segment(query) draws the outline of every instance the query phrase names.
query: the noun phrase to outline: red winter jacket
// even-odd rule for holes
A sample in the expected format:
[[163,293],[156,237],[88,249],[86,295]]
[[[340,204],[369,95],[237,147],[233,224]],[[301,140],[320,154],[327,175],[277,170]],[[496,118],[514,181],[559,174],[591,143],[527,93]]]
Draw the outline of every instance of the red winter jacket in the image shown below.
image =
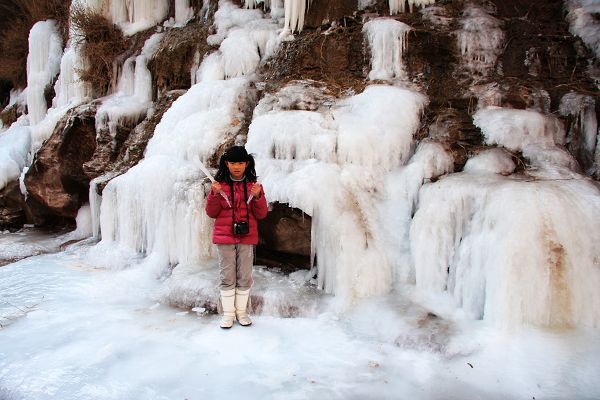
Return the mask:
[[[237,222],[243,221],[247,221],[246,210],[249,212],[249,233],[244,235],[233,235],[233,220],[232,222],[233,211],[221,194],[214,194],[212,189],[207,196],[205,210],[208,216],[212,218],[216,218],[213,231],[213,243],[218,244],[252,244],[256,245],[258,242],[258,236],[257,221],[266,217],[268,209],[263,189],[258,198],[253,198],[247,206],[244,200],[244,189],[243,185],[247,184],[247,195],[250,196],[253,182],[243,181],[245,182],[233,182],[234,187],[235,217]],[[229,182],[221,182],[222,191],[227,197],[231,204],[231,187]]]

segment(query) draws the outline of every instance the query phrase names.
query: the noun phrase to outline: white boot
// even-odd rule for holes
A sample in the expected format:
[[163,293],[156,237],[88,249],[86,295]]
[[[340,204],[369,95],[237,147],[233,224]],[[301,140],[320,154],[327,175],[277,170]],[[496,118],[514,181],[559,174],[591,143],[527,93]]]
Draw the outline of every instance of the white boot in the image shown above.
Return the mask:
[[235,311],[235,300],[236,298],[235,293],[235,289],[228,290],[221,290],[221,302],[223,311],[223,315],[220,323],[220,327],[226,329],[230,328],[234,325],[236,315]]
[[241,290],[237,288],[235,290],[235,314],[240,325],[244,326],[248,326],[252,324],[252,322],[247,313],[247,306],[249,298],[249,294],[250,290]]

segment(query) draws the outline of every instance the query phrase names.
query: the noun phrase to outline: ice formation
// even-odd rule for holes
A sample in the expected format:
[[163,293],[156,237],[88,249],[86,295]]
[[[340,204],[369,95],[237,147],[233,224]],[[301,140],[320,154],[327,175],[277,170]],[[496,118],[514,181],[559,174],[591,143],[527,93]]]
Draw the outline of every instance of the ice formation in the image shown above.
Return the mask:
[[501,28],[501,21],[490,15],[484,8],[474,5],[470,5],[464,8],[462,18],[460,19],[461,29],[457,31],[457,39],[459,48],[463,58],[462,64],[469,73],[479,74],[485,76],[495,67],[498,57],[502,52],[502,47],[504,40],[504,33]]
[[196,82],[206,79],[223,79],[242,76],[252,73],[260,63],[272,55],[279,44],[280,40],[277,34],[279,27],[277,23],[264,17],[261,11],[241,9],[227,0],[221,0],[219,8],[215,14],[215,25],[217,32],[208,38],[209,44],[220,45],[219,50],[211,55],[210,61],[201,64],[197,71],[191,71]]
[[359,10],[363,10],[371,6],[376,3],[374,2],[377,0],[358,0],[358,8]]
[[395,168],[384,178],[383,191],[383,199],[376,205],[381,224],[383,244],[392,268],[392,275],[394,286],[399,286],[405,283],[414,281],[414,271],[411,270],[412,260],[411,261],[409,230],[412,217],[418,206],[419,191],[424,184],[454,170],[454,160],[451,154],[440,143],[425,140],[420,143],[407,165]]
[[55,86],[56,97],[53,102],[53,107],[60,108],[78,104],[82,102],[87,98],[91,97],[89,86],[80,79],[78,71],[84,68],[85,63],[77,49],[73,45],[67,47],[61,60],[60,73]]
[[424,7],[435,3],[435,0],[389,0],[390,15],[396,14],[400,12],[404,13],[405,11],[406,3],[408,3],[410,12],[413,12],[413,7],[415,6],[420,7]]
[[561,145],[565,144],[565,131],[562,122],[556,117],[529,110],[520,110],[498,107],[488,107],[477,112],[473,118],[474,124],[482,129],[487,145],[499,144],[510,150],[520,150],[529,145],[538,145],[544,147],[552,147],[556,144]]
[[600,294],[596,289],[600,283],[600,273],[596,261],[600,255],[598,248],[594,245],[600,238],[596,222],[600,217],[599,191],[596,185],[585,179],[524,181],[520,179],[487,174],[462,173],[451,176],[424,187],[420,193],[419,208],[415,214],[411,228],[410,240],[418,289],[434,297],[448,294],[455,307],[460,309],[470,318],[482,318],[506,329],[524,324],[554,328],[600,326]]
[[599,327],[600,315],[596,305],[600,297],[593,289],[600,281],[600,272],[597,267],[598,251],[593,245],[600,233],[593,222],[600,218],[600,192],[597,185],[576,173],[578,164],[569,153],[558,145],[564,143],[564,129],[556,117],[532,111],[491,107],[477,112],[474,117],[475,124],[481,128],[487,144],[500,144],[512,150],[521,150],[529,163],[528,178],[513,175],[503,178],[515,168],[512,161],[498,149],[489,150],[469,160],[463,173],[446,177],[435,183],[425,185],[419,194],[419,206],[411,226],[410,240],[417,288],[428,296],[450,295],[453,305],[472,318],[483,318],[507,329],[521,324],[555,328],[576,327]]
[[265,4],[267,4],[270,9],[272,19],[278,19],[285,18],[285,9],[284,0],[265,0]]
[[510,174],[517,168],[509,153],[499,148],[493,148],[491,149],[485,150],[468,160],[463,169],[465,172],[478,173],[488,173],[506,175]]
[[120,26],[126,35],[131,35],[151,27],[164,20],[168,14],[169,8],[169,2],[166,0],[103,0],[103,8],[107,10],[109,15],[114,23]]
[[177,99],[164,115],[148,145],[144,159],[126,173],[110,181],[103,191],[101,204],[100,223],[103,243],[117,242],[136,252],[150,256],[161,267],[168,265],[196,263],[209,255],[211,250],[211,222],[203,211],[204,201],[200,182],[203,176],[198,163],[206,162],[223,140],[238,128],[232,122],[241,118],[239,106],[248,88],[248,82],[242,78],[228,80],[203,82],[195,85],[184,95]]
[[22,170],[28,163],[28,155],[31,145],[31,132],[30,127],[25,125],[25,121],[21,120],[13,123],[9,129],[0,134],[0,190],[4,188],[8,183],[16,179],[20,176]]
[[[243,77],[229,78],[252,73],[262,57],[267,57],[277,42],[276,25],[269,19],[265,19],[260,11],[239,9],[229,1],[221,1],[219,10],[215,15],[216,34],[208,39],[220,44],[219,50],[209,56],[200,64],[196,79],[197,83],[185,94],[176,100],[164,115],[147,147],[144,159],[125,174],[111,180],[105,188],[101,200],[92,195],[92,217],[98,218],[97,206],[100,206],[99,223],[102,240],[100,247],[109,246],[113,243],[137,253],[147,255],[149,260],[160,269],[168,265],[198,265],[211,254],[210,219],[202,212],[204,199],[199,181],[204,175],[201,171],[202,163],[206,163],[220,143],[235,136],[242,118],[242,108],[249,94],[249,81]],[[123,79],[122,91],[131,90],[131,78]],[[162,182],[159,191],[156,186],[157,177]],[[164,209],[165,204],[169,205],[167,213]]]
[[193,9],[190,5],[190,0],[175,0],[175,21],[177,25],[184,25],[192,18],[194,14]]
[[594,15],[600,12],[600,3],[596,0],[565,0],[565,4],[568,11],[566,18],[570,25],[570,32],[574,35],[581,37],[584,42],[592,51],[597,59],[600,58],[600,24]]
[[46,87],[53,83],[56,76],[59,73],[62,53],[62,38],[54,20],[37,22],[31,29],[29,37],[29,51],[27,59],[27,102],[29,119],[32,126],[38,123],[46,116],[47,108],[45,94]]
[[383,182],[386,172],[405,164],[412,153],[413,136],[419,126],[420,114],[427,101],[422,94],[390,86],[372,85],[360,94],[340,101],[331,109],[326,108],[316,111],[283,110],[275,109],[270,111],[263,104],[256,107],[262,111],[254,119],[249,129],[247,149],[256,155],[258,173],[264,185],[270,201],[279,201],[301,209],[312,217],[312,251],[318,266],[318,285],[327,292],[334,293],[344,300],[389,292],[392,284],[392,269],[383,245],[379,215],[375,204],[380,201]]
[[301,31],[304,25],[304,20],[305,14],[312,1],[313,0],[285,0],[284,3],[285,19],[284,26],[284,30],[294,32]]
[[577,154],[582,162],[585,169],[590,169],[595,162],[596,169],[598,165],[599,150],[598,145],[600,137],[599,135],[597,115],[595,108],[595,99],[591,96],[580,94],[573,92],[569,92],[562,97],[559,109],[560,114],[564,116],[570,116],[574,118],[574,122],[569,128],[566,141],[572,146],[572,150]]
[[111,137],[115,141],[118,126],[122,126],[128,121],[137,122],[144,116],[147,110],[152,104],[152,78],[147,66],[148,59],[154,54],[164,34],[154,34],[146,41],[140,54],[129,58],[124,62],[117,86],[117,92],[105,98],[96,113],[96,132],[108,131]]
[[387,18],[381,18],[372,20],[364,24],[363,29],[367,36],[371,50],[371,70],[369,74],[369,79],[374,80],[378,79],[383,80],[388,80],[396,78],[406,78],[406,74],[402,58],[407,46],[408,33],[411,29],[411,27],[399,21]]

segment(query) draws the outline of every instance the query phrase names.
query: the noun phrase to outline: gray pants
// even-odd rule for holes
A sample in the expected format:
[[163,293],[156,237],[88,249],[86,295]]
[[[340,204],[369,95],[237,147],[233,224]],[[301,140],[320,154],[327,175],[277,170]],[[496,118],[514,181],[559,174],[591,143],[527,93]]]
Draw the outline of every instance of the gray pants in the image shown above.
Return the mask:
[[229,245],[219,244],[217,246],[219,262],[221,283],[220,284],[220,290],[230,290],[237,287],[241,290],[245,290],[250,289],[253,283],[252,273],[253,261],[253,254],[254,246],[247,244],[233,244]]

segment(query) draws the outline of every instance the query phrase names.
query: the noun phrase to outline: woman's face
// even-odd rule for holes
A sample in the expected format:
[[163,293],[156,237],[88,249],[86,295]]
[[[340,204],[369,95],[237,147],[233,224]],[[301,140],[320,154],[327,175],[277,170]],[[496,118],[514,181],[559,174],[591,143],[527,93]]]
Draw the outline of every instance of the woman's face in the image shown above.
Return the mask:
[[240,179],[244,176],[245,170],[248,164],[248,162],[232,162],[226,161],[226,164],[229,170],[231,176],[235,179]]

